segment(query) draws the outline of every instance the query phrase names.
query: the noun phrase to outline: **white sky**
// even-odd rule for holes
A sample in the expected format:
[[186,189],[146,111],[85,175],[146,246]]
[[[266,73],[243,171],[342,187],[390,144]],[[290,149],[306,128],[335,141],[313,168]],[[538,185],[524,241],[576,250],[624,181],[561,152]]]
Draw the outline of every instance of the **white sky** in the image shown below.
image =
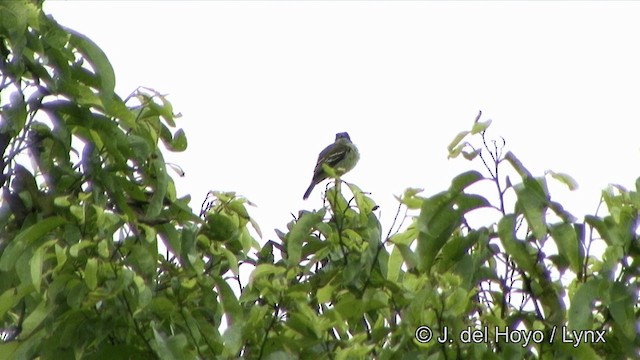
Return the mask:
[[615,182],[633,189],[640,157],[640,47],[640,3],[568,2],[354,2],[91,2],[46,0],[44,9],[63,25],[87,35],[104,50],[116,70],[117,90],[124,97],[141,84],[169,95],[190,143],[187,151],[167,158],[187,171],[185,179],[174,176],[181,194],[192,194],[192,207],[197,211],[208,190],[234,190],[259,205],[250,211],[260,224],[266,239],[275,239],[273,228],[284,229],[293,212],[321,207],[321,183],[306,202],[301,198],[310,180],[319,150],[333,141],[336,132],[348,131],[361,152],[360,164],[343,178],[370,192],[380,206],[385,234],[398,205],[392,197],[408,187],[423,187],[427,195],[446,189],[454,175],[480,166],[460,159],[448,160],[446,146],[460,130],[469,130],[478,110],[493,121],[488,136],[505,137],[508,146],[535,175],[550,169],[571,174],[581,187],[573,193],[560,186],[552,187],[552,196],[577,216],[595,212],[601,188]]

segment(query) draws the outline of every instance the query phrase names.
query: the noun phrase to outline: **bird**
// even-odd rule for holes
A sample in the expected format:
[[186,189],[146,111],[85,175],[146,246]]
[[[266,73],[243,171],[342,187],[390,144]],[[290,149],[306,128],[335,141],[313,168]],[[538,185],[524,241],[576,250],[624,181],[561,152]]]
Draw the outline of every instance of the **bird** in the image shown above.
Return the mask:
[[351,141],[349,134],[345,132],[336,133],[335,142],[331,144],[322,150],[319,155],[316,163],[312,180],[303,197],[304,201],[308,198],[316,185],[326,179],[328,176],[323,167],[323,163],[332,168],[337,176],[341,176],[354,168],[359,159],[359,153],[357,148]]

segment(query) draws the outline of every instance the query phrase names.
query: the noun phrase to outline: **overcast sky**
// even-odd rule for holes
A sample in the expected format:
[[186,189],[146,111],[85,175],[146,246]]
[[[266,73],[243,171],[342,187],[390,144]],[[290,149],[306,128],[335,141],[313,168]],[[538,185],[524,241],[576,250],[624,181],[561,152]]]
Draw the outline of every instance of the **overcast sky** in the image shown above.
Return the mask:
[[359,165],[343,178],[370,192],[380,206],[385,233],[397,206],[393,196],[408,187],[421,187],[427,196],[446,189],[454,175],[480,166],[460,159],[448,160],[446,146],[458,132],[469,129],[479,109],[493,122],[488,135],[507,139],[507,150],[513,151],[534,174],[541,175],[548,169],[571,174],[581,187],[572,193],[560,186],[552,187],[552,196],[577,216],[595,212],[601,189],[614,182],[633,189],[640,158],[640,49],[640,3],[570,2],[307,2],[193,2],[47,1],[44,7],[59,23],[87,35],[103,49],[115,68],[118,92],[124,97],[141,84],[167,94],[176,111],[184,115],[177,124],[185,130],[190,144],[187,151],[168,158],[186,170],[186,177],[176,180],[180,194],[191,194],[196,212],[208,190],[234,190],[259,205],[252,210],[267,239],[274,239],[273,228],[284,229],[293,211],[320,208],[322,183],[306,202],[302,200],[320,150],[333,141],[336,132],[348,131],[362,154]]

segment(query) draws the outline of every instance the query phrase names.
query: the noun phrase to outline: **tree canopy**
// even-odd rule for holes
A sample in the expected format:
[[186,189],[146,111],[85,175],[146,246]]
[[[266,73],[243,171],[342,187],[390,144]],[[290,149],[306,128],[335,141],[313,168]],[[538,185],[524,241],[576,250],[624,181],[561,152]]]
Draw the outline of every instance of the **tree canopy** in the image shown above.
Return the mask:
[[[547,185],[550,180],[575,188],[573,178],[561,173],[532,174],[500,140],[492,140],[487,133],[490,123],[477,116],[470,130],[459,133],[449,145],[450,158],[464,157],[480,170],[470,170],[452,178],[450,187],[428,197],[411,188],[398,197],[398,219],[390,229],[381,229],[375,200],[358,186],[337,179],[326,191],[322,209],[300,212],[275,239],[261,245],[254,237],[261,230],[248,211],[251,202],[235,193],[211,191],[199,212],[191,210],[189,197],[177,198],[172,169],[164,160],[163,152],[187,149],[186,133],[176,127],[178,117],[162,92],[140,87],[124,98],[115,92],[115,74],[105,54],[95,43],[44,14],[39,1],[0,2],[0,218],[0,359],[303,359],[452,359],[456,358],[511,359],[631,358],[640,356],[638,282],[640,255],[637,224],[640,201],[640,178],[632,191],[618,185],[602,191],[603,211],[578,219],[552,198]],[[245,271],[252,271],[246,283],[239,276]]]

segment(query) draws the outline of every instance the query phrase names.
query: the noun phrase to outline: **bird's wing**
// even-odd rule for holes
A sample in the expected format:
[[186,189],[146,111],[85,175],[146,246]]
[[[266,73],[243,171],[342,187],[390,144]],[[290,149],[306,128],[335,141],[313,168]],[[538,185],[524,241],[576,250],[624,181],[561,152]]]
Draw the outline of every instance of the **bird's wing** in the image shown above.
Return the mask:
[[321,151],[319,155],[315,169],[313,174],[317,174],[322,171],[322,163],[326,164],[331,167],[334,167],[342,161],[350,150],[349,146],[342,146],[334,144],[331,144]]

